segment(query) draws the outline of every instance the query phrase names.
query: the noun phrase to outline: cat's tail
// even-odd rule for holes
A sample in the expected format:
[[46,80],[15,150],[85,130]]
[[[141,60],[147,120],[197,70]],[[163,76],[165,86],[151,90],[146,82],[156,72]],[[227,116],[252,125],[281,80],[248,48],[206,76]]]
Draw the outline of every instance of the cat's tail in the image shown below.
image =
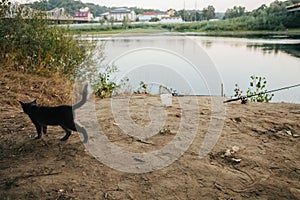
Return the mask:
[[72,106],[73,111],[75,109],[77,109],[86,103],[87,99],[88,91],[87,87],[88,89],[88,84],[85,84],[82,92],[82,99],[77,103]]

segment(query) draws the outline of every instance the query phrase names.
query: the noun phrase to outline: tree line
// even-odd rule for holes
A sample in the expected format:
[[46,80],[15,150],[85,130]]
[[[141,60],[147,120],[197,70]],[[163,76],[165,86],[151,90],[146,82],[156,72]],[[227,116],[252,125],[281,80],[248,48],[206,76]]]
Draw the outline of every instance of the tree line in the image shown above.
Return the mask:
[[[205,22],[192,27],[197,27],[197,30],[214,31],[253,30],[282,30],[292,28],[300,28],[300,23],[298,23],[300,19],[300,12],[287,12],[286,7],[287,6],[297,2],[297,0],[280,1],[276,0],[268,6],[264,4],[252,11],[246,11],[245,7],[239,6],[235,6],[232,8],[228,8],[225,13],[221,14],[216,12],[216,10],[211,4],[201,10],[187,10],[183,9],[175,12],[175,16],[181,16],[183,20],[188,22],[207,21],[218,18],[223,20],[217,22],[206,24]],[[49,10],[59,7],[64,7],[68,13],[73,14],[82,7],[88,6],[93,14],[97,16],[114,8],[96,5],[92,3],[84,3],[80,1],[70,0],[51,0],[45,1],[46,0],[29,4],[31,7],[38,8],[42,8]],[[145,9],[135,7],[131,8],[128,8],[133,10],[138,14],[151,11],[156,12],[161,12],[160,10],[150,9]],[[187,27],[185,26],[178,26],[173,30],[175,30],[179,27]]]
[[40,10],[51,10],[55,8],[64,8],[68,14],[73,15],[81,8],[85,7],[89,7],[91,12],[96,16],[97,16],[105,12],[107,12],[111,9],[109,7],[96,5],[92,3],[84,3],[80,1],[70,0],[41,0],[43,1],[38,1],[31,3],[27,3],[26,5],[32,8]]
[[223,26],[223,28],[227,29],[236,30],[282,30],[290,28],[300,28],[300,12],[287,12],[286,7],[296,2],[294,1],[280,1],[276,0],[268,6],[264,4],[254,10],[250,12],[246,12],[244,7],[235,7],[226,11],[225,16],[225,20],[223,25],[227,25],[227,28]]
[[[31,3],[27,3],[26,5],[32,8],[36,9],[51,10],[55,8],[64,8],[70,15],[74,15],[79,9],[85,7],[89,7],[89,8],[91,12],[95,16],[99,16],[104,13],[116,8],[118,7],[109,7],[98,5],[91,3],[83,3],[82,1],[70,0],[41,0],[43,1],[38,1]],[[135,7],[124,7],[129,9],[134,10],[137,15],[139,14],[143,14],[145,12],[163,12],[157,9],[146,9]]]
[[[227,31],[250,30],[283,30],[291,28],[300,28],[300,12],[287,12],[286,7],[297,2],[296,0],[280,1],[276,0],[268,6],[264,4],[257,8],[252,11],[246,11],[245,7],[239,6],[235,6],[232,8],[227,9],[224,15],[223,20],[207,23],[202,23],[187,25],[180,25],[178,30],[194,30],[192,29],[203,31]],[[209,6],[201,11],[188,12],[183,10],[179,11],[179,15],[186,21],[208,21],[216,18],[215,10],[213,6]]]
[[[79,9],[85,7],[89,7],[89,8],[91,12],[94,16],[98,16],[104,13],[116,8],[117,7],[108,7],[104,6],[96,5],[92,3],[83,3],[82,1],[70,0],[41,0],[43,1],[38,1],[31,3],[27,3],[28,6],[35,9],[50,10],[54,9],[55,8],[64,8],[69,15],[74,15]],[[212,6],[208,6],[207,8],[203,8],[203,10],[201,11],[186,10],[186,9],[179,10],[175,12],[175,16],[181,16],[184,21],[194,21],[207,20],[215,18],[217,14],[214,7]],[[165,12],[167,11],[162,11],[158,9],[147,9],[135,7],[124,7],[129,9],[134,10],[137,15],[142,14],[145,12]]]

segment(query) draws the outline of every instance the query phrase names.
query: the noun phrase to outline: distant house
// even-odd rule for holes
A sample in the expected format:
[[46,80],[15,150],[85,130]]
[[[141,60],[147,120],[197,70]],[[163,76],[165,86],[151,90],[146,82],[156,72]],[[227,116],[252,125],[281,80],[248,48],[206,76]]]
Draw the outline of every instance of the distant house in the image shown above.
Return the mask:
[[145,12],[142,14],[138,15],[138,17],[139,21],[144,22],[146,21],[150,21],[151,19],[156,17],[156,13],[152,12]]
[[164,17],[161,19],[161,23],[182,23],[183,21],[181,17],[180,16],[178,17]]
[[91,13],[89,8],[87,7],[83,8],[82,8],[77,12],[75,12],[74,19],[74,20],[83,21],[91,21],[93,18],[93,14]]
[[154,18],[158,18],[160,20],[164,17],[169,17],[169,14],[162,12],[156,13],[158,12],[145,12],[142,14],[138,15],[139,21],[149,21]]
[[108,13],[104,13],[100,16],[107,17],[105,18],[109,19],[113,18],[115,22],[116,21],[119,22],[123,21],[126,16],[130,21],[134,21],[136,20],[136,16],[135,12],[125,8],[117,8],[117,9],[109,11]]

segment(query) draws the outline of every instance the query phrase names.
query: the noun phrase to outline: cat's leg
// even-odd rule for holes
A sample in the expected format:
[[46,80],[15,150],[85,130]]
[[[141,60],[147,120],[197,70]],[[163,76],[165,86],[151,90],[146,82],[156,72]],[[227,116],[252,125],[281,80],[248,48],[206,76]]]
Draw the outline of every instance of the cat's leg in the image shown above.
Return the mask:
[[36,134],[35,139],[40,139],[42,135],[42,128],[38,123],[34,123],[35,127],[36,127],[37,135]]
[[42,126],[43,133],[46,134],[47,134],[47,126]]
[[63,126],[60,126],[65,130],[66,134],[63,138],[59,139],[62,141],[64,141],[68,140],[69,136],[70,138],[71,132],[68,128],[67,128]]
[[84,138],[83,143],[87,143],[88,139],[88,135],[84,127],[80,126],[78,123],[74,122],[75,127],[76,127],[75,131],[82,133]]

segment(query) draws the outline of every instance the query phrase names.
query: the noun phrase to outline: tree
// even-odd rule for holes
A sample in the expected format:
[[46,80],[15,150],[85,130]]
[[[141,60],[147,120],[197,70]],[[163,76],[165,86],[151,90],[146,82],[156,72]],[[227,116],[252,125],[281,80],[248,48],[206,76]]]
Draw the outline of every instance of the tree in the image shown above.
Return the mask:
[[134,11],[136,14],[136,15],[143,14],[144,13],[144,9],[140,8],[135,8]]
[[111,25],[111,28],[113,26],[115,21],[114,17],[110,17],[109,21]]
[[152,18],[148,21],[151,22],[158,22],[159,20],[159,18],[155,17],[153,18]]
[[264,6],[264,4],[257,9],[252,11],[250,14],[251,17],[254,17],[254,22],[252,26],[255,30],[283,30],[287,28],[299,28],[299,22],[298,24],[300,14],[298,13],[300,12],[292,13],[288,13],[286,10],[286,6],[287,6],[293,3],[290,1],[284,1],[286,2],[275,0],[277,1],[272,2],[268,8],[265,4]]
[[179,10],[177,14],[179,16],[185,21],[189,21],[189,15],[187,11],[188,10],[182,9],[184,10]]
[[200,12],[198,10],[196,13],[196,21],[200,21],[202,18],[202,16]]
[[255,18],[256,17],[263,14],[267,8],[268,7],[264,4],[262,5],[258,8],[252,11],[251,16],[252,14]]
[[39,1],[34,1],[36,2],[25,4],[32,8],[36,9],[51,10],[55,8],[65,8],[66,12],[70,14],[70,15],[74,15],[80,8],[85,7],[89,7],[91,12],[94,16],[98,16],[102,13],[108,12],[110,9],[109,7],[96,5],[92,3],[83,3],[82,1],[74,0],[43,0]]
[[127,29],[130,22],[130,20],[128,16],[124,16],[122,23],[122,26],[126,29]]
[[224,18],[226,19],[239,17],[244,15],[245,13],[245,7],[237,6],[239,7],[235,6],[231,9],[228,9],[226,10]]
[[215,9],[214,7],[210,5],[211,6],[209,6],[206,8],[204,8],[202,13],[204,18],[204,19],[208,20],[216,18],[215,17]]
[[103,26],[105,22],[105,19],[103,18],[101,18],[99,22],[100,22],[101,26]]

